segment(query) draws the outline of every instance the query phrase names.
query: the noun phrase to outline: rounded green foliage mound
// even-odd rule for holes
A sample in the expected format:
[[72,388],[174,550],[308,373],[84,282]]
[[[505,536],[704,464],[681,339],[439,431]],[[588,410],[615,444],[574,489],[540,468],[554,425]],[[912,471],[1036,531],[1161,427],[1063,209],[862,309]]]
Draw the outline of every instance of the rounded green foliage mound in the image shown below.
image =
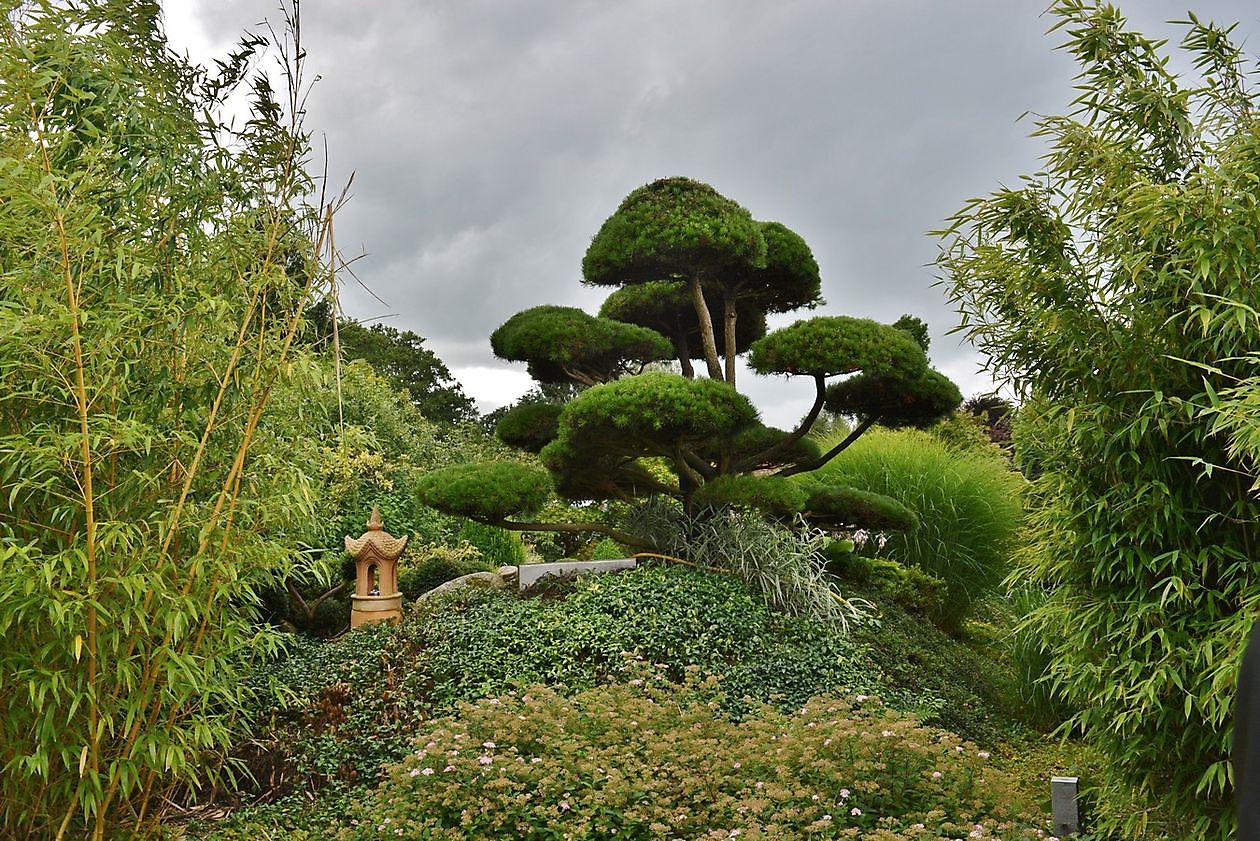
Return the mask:
[[[741,429],[733,435],[720,441],[714,446],[702,448],[701,455],[716,461],[724,450],[733,462],[740,463],[756,457],[788,438],[790,433],[776,428],[757,424]],[[802,437],[784,449],[775,452],[767,458],[752,461],[740,466],[750,469],[775,466],[787,463],[809,463],[818,459],[821,453],[816,441],[807,437]]]
[[498,567],[475,550],[465,551],[443,547],[434,547],[414,559],[405,559],[399,570],[398,586],[407,602],[413,601],[424,593],[448,581],[473,573],[494,570]]
[[721,195],[710,186],[687,178],[677,177],[655,181],[630,193],[596,234],[582,261],[584,283],[595,285],[618,285],[660,280],[674,275],[681,264],[697,270],[716,270],[732,266],[763,266],[766,258],[766,243],[759,226],[745,208]]
[[833,540],[824,551],[827,560],[826,571],[847,583],[852,583],[877,597],[881,604],[891,601],[907,611],[922,616],[939,615],[946,592],[945,582],[917,567],[908,567],[890,559],[858,555],[851,539]]
[[529,362],[530,375],[541,382],[568,382],[575,371],[592,379],[606,379],[618,373],[627,360],[643,362],[667,359],[672,356],[672,346],[660,333],[644,327],[604,318],[597,318],[577,308],[543,305],[518,312],[491,334],[491,347],[497,357],[508,360]]
[[789,517],[805,509],[807,494],[798,484],[786,479],[745,474],[722,476],[707,482],[696,491],[692,499],[697,505],[711,507],[750,508],[775,517]]
[[796,233],[779,222],[759,222],[767,248],[766,265],[762,268],[753,269],[748,278],[748,290],[754,299],[770,313],[788,312],[804,307],[812,308],[822,303],[819,267],[807,243]]
[[862,371],[871,375],[907,380],[918,376],[927,365],[923,349],[905,332],[872,320],[840,316],[822,316],[800,321],[770,333],[752,346],[748,359],[749,366],[758,373],[829,376]]
[[590,549],[589,555],[591,560],[619,559],[628,557],[629,553],[626,548],[609,538],[603,538],[593,545]]
[[415,491],[420,502],[445,513],[492,523],[499,522],[514,514],[535,512],[544,504],[551,491],[551,482],[547,473],[539,468],[509,462],[479,462],[452,466],[428,472],[416,481]]
[[[699,322],[687,284],[680,281],[649,281],[617,289],[608,296],[598,313],[601,317],[639,325],[684,342],[684,347],[674,349],[684,351],[689,359],[703,358],[703,351],[699,338]],[[745,299],[736,303],[736,353],[745,353],[753,342],[766,335],[766,310]],[[717,293],[710,290],[704,294],[711,322],[716,325],[722,324],[723,312],[720,300],[715,300]]]
[[935,370],[929,369],[910,382],[863,373],[829,386],[826,395],[826,408],[833,413],[856,417],[860,422],[870,420],[889,427],[907,427],[924,428],[930,426],[953,412],[962,402],[961,392],[953,382]]
[[681,686],[663,681],[648,667],[629,663],[621,682],[568,697],[545,686],[532,686],[466,707],[460,714],[432,722],[417,734],[414,752],[392,768],[382,785],[351,809],[345,839],[412,838],[762,838],[1041,838],[1041,811],[1018,796],[1016,781],[976,746],[887,709],[878,699],[845,693],[817,698],[790,713],[762,707],[740,723],[723,716],[713,701],[719,687],[695,674]]
[[551,472],[556,494],[569,501],[593,501],[634,498],[662,490],[659,480],[640,464],[616,455],[577,448],[568,442],[557,440],[547,445],[539,454],[542,462]]
[[746,397],[724,382],[706,379],[689,379],[677,374],[653,372],[597,386],[585,391],[566,406],[560,417],[560,440],[596,445],[600,448],[620,445],[628,449],[672,455],[672,448],[676,443],[697,442],[732,433],[757,420],[756,411]]
[[917,566],[945,581],[949,589],[943,614],[934,618],[945,628],[958,628],[976,598],[1002,581],[1024,516],[1021,497],[1025,481],[1007,468],[1001,457],[955,451],[928,434],[917,430],[884,430],[873,429],[810,477],[821,483],[849,485],[893,498],[918,514],[919,527],[913,531],[890,534],[881,553],[904,564]]
[[563,406],[557,404],[543,403],[524,403],[513,407],[501,417],[495,428],[495,436],[507,445],[530,452],[537,453],[557,436],[558,430],[558,419]]
[[836,525],[880,531],[911,531],[918,527],[918,518],[912,510],[889,496],[846,486],[824,485],[809,487],[806,508],[812,521],[820,521]]

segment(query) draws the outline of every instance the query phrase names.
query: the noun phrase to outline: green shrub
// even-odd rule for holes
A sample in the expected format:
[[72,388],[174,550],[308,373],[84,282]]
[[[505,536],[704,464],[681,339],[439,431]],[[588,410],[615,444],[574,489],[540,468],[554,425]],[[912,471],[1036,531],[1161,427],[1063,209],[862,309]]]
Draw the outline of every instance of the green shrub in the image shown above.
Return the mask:
[[467,542],[461,542],[457,547],[430,545],[409,549],[399,566],[399,588],[407,602],[413,601],[424,593],[446,582],[475,572],[494,571],[500,566],[487,560],[481,551]]
[[944,581],[916,567],[908,567],[890,559],[866,557],[855,552],[853,542],[847,539],[833,541],[823,550],[827,560],[826,570],[844,581],[853,582],[879,596],[881,601],[890,600],[910,612],[927,617],[940,615],[947,589]]
[[985,418],[960,408],[931,426],[926,431],[954,450],[984,454],[994,454],[1002,449],[991,440]]
[[[1011,661],[1019,679],[1019,697],[1029,720],[1043,726],[1054,726],[1070,717],[1073,711],[1063,698],[1056,696],[1049,685],[1050,649],[1039,630],[1021,622],[1011,632],[1009,638]],[[1028,582],[1012,590],[1006,601],[1015,618],[1021,620],[1046,604],[1050,595],[1043,589]]]
[[596,560],[619,559],[628,557],[627,550],[610,538],[603,538],[596,543],[591,547],[590,556],[590,560]]
[[827,623],[777,614],[735,577],[675,567],[653,567],[611,576],[585,576],[557,586],[555,600],[524,600],[503,591],[463,590],[432,602],[398,626],[367,626],[330,642],[300,641],[284,661],[258,668],[252,684],[280,690],[280,697],[256,710],[250,761],[282,793],[300,791],[337,792],[353,785],[373,782],[379,763],[404,756],[406,735],[427,717],[453,711],[459,703],[510,691],[514,687],[535,682],[583,690],[615,677],[627,650],[664,665],[668,675],[680,681],[689,665],[722,677],[729,713],[739,715],[750,709],[751,701],[773,701],[787,709],[823,692],[845,687],[874,694],[882,688],[879,669],[871,665],[862,646]]
[[448,514],[498,522],[514,514],[535,512],[543,505],[551,491],[551,482],[546,472],[539,468],[524,464],[508,462],[472,462],[433,470],[417,478],[414,489],[420,502]]
[[823,697],[789,713],[763,707],[739,724],[719,714],[717,683],[692,676],[681,686],[662,682],[648,669],[628,669],[628,681],[566,697],[546,686],[533,686],[461,707],[460,716],[436,720],[419,732],[413,753],[390,769],[387,780],[349,812],[350,824],[336,837],[350,839],[398,835],[411,838],[732,838],[836,838],[857,833],[866,838],[965,837],[1040,838],[1029,807],[1020,808],[1011,779],[988,761],[989,753],[944,732],[928,729],[863,695]]
[[525,562],[526,554],[519,534],[497,527],[485,525],[472,520],[464,520],[455,537],[456,543],[466,543],[478,549],[488,569],[496,569],[502,566],[515,566]]
[[[251,697],[272,700],[260,703],[250,714],[252,737],[245,759],[257,778],[276,788],[275,794],[343,789],[350,785],[375,782],[380,764],[402,757],[414,723],[398,713],[400,699],[391,692],[396,682],[382,653],[396,629],[388,625],[367,625],[328,642],[295,637],[286,658],[257,667],[250,678]],[[251,789],[245,785],[238,794],[251,794]]]
[[1023,515],[1020,497],[1024,480],[1008,469],[999,457],[954,451],[926,433],[912,430],[872,430],[811,477],[821,483],[850,485],[893,498],[918,514],[919,526],[913,531],[889,534],[880,553],[909,567],[914,566],[945,581],[948,592],[941,612],[932,618],[951,632],[959,629],[975,598],[996,586],[1004,576]]

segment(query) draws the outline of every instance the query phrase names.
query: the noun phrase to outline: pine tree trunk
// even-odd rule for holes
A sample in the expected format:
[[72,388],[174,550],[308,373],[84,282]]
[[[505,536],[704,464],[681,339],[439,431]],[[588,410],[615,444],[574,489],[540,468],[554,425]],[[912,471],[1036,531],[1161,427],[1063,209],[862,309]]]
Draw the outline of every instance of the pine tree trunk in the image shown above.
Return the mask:
[[699,324],[701,339],[709,374],[712,379],[719,380],[723,379],[723,372],[719,360],[717,352],[713,326],[701,285],[698,273],[689,279],[689,285]]

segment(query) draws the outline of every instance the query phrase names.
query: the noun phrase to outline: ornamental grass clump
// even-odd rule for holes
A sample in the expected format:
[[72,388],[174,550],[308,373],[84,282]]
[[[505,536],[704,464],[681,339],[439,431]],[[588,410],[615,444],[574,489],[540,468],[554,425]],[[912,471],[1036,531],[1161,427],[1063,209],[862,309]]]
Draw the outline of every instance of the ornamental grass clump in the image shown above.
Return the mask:
[[820,529],[812,528],[798,519],[791,529],[770,521],[753,511],[742,507],[691,516],[669,501],[656,499],[639,506],[631,512],[630,531],[643,536],[663,552],[699,568],[727,572],[739,577],[750,589],[761,594],[770,605],[789,614],[832,622],[843,629],[864,615],[865,600],[844,598],[833,586],[825,571],[826,560],[823,551],[830,538]]
[[874,430],[815,473],[828,485],[848,485],[890,498],[914,512],[919,523],[916,528],[888,533],[880,553],[905,565],[915,566],[945,581],[948,595],[933,620],[948,630],[957,629],[970,611],[974,600],[1000,583],[1009,566],[1010,557],[1023,520],[1022,490],[1026,482],[998,456],[957,451],[921,430]]
[[691,671],[682,685],[668,683],[647,663],[627,661],[623,682],[566,697],[547,687],[535,686],[462,706],[458,715],[434,720],[416,737],[412,754],[391,768],[381,786],[350,810],[339,839],[380,838],[722,838],[771,839],[816,838],[1040,838],[1032,810],[1015,797],[1012,779],[988,763],[989,754],[977,746],[893,712],[873,697],[844,694],[819,698],[788,713],[764,707],[738,724],[721,714],[717,683]]

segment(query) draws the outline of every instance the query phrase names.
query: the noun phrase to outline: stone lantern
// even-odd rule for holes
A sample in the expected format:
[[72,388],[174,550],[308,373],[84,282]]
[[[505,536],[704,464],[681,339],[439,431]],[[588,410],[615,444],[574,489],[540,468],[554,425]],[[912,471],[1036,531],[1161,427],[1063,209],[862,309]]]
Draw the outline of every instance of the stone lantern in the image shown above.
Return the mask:
[[356,590],[352,597],[351,628],[368,624],[402,619],[402,594],[398,589],[397,563],[407,544],[408,537],[396,538],[384,531],[378,508],[374,507],[366,525],[368,530],[358,540],[345,536],[345,550],[356,562]]

